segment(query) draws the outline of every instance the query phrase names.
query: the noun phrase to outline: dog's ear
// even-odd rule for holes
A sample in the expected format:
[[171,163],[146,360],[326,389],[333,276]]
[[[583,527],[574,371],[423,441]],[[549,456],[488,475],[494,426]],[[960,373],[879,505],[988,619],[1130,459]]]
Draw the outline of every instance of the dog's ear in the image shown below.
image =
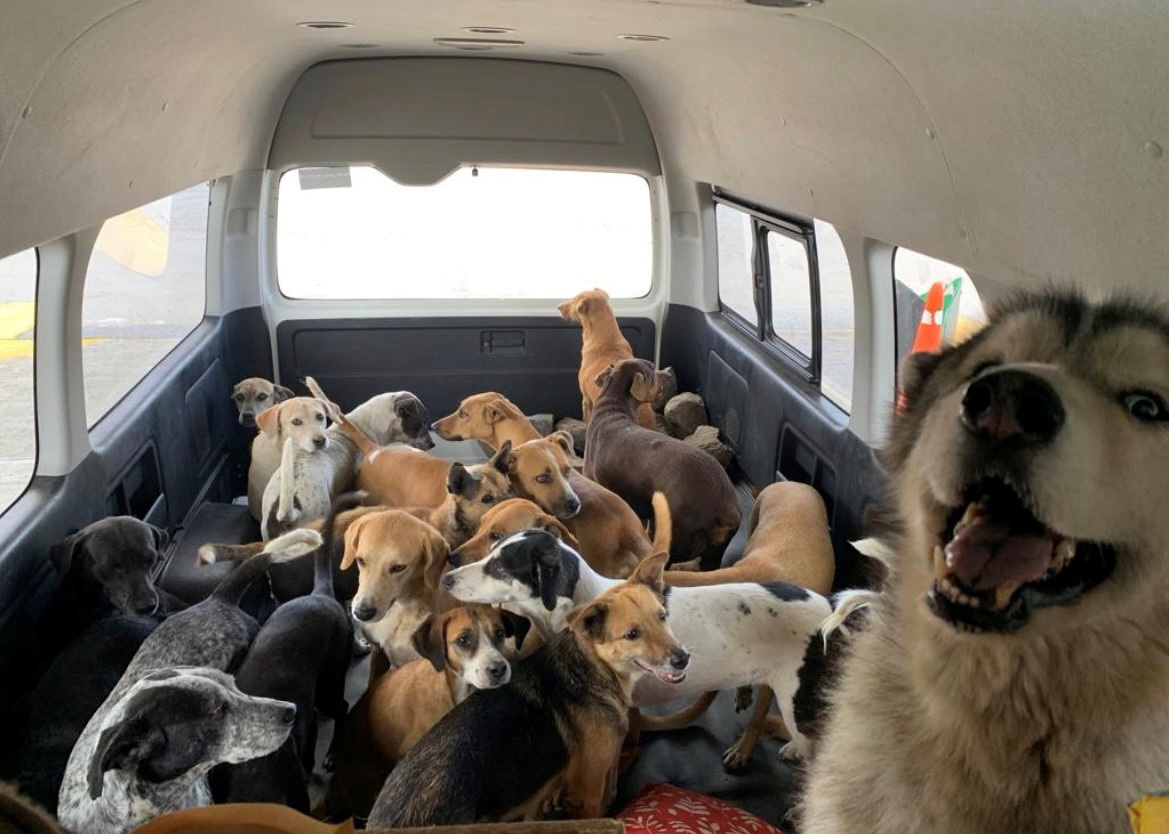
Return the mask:
[[165,747],[166,739],[161,729],[146,718],[145,713],[151,701],[150,692],[136,695],[127,706],[123,718],[102,731],[90,761],[87,773],[87,785],[90,798],[96,801],[102,794],[105,771],[113,769],[122,770],[134,767]]
[[458,462],[453,462],[448,470],[447,481],[447,489],[450,494],[469,499],[474,496],[482,480],[468,471],[464,465]]
[[517,651],[521,650],[525,638],[531,627],[531,622],[525,617],[508,610],[500,608],[499,613],[504,628],[505,636],[514,637],[515,646]]
[[604,389],[612,375],[615,365],[610,364],[607,368],[597,375],[594,380],[594,384],[600,389]]
[[85,543],[86,535],[84,531],[79,531],[52,545],[49,550],[49,557],[59,576],[63,577],[67,574],[73,565],[75,557]]
[[562,449],[569,458],[573,457],[575,453],[575,448],[573,439],[570,433],[564,430],[560,430],[548,435],[548,439],[555,445]]
[[562,522],[553,516],[546,514],[540,516],[537,526],[560,539],[575,549],[579,549],[578,541]]
[[278,404],[296,396],[295,392],[287,387],[278,384],[274,384],[273,399],[274,404]]
[[341,561],[339,566],[342,571],[347,570],[355,561],[360,543],[362,532],[373,513],[360,517],[351,523],[346,530],[344,536],[344,549]]
[[488,462],[504,475],[509,475],[512,460],[511,450],[513,445],[510,440],[506,440],[499,448],[495,454]]
[[501,398],[492,400],[485,405],[483,413],[484,419],[488,424],[493,424],[504,420],[513,415],[508,402]]
[[593,602],[578,607],[568,614],[566,620],[567,627],[595,641],[604,637],[608,608],[607,602]]
[[282,432],[282,426],[279,418],[282,405],[276,404],[262,411],[255,417],[256,423],[262,433],[266,435],[273,436],[279,439]]
[[545,608],[550,611],[555,610],[557,599],[557,583],[559,579],[561,568],[560,555],[555,540],[536,543],[534,557],[541,600]]
[[639,371],[634,374],[630,389],[630,395],[637,401],[642,403],[652,401],[655,391],[654,386],[648,381],[644,373]]
[[449,561],[450,549],[445,539],[432,527],[427,533],[427,537],[423,546],[423,577],[428,588],[434,589],[438,588],[441,576]]
[[641,561],[628,578],[628,582],[636,582],[646,585],[660,597],[664,592],[664,571],[669,555],[665,553],[657,553],[646,557]]
[[168,532],[152,524],[146,524],[154,538],[155,548],[160,554],[166,548],[170,541],[170,537]]
[[897,413],[901,413],[905,407],[914,403],[925,383],[937,365],[942,354],[930,352],[909,353],[901,362],[898,373],[899,388],[902,396],[898,404]]
[[418,654],[424,659],[429,661],[437,672],[442,672],[446,664],[446,651],[445,628],[448,617],[444,615],[432,615],[428,616],[414,633],[412,640],[413,645]]

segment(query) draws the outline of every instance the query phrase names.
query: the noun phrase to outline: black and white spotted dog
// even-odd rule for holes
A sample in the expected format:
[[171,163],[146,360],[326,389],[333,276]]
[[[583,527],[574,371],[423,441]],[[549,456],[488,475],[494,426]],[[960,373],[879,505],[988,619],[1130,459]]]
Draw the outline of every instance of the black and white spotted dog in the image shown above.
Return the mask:
[[[795,706],[806,701],[808,674],[801,674],[807,658],[821,658],[823,641],[819,628],[833,612],[830,602],[819,594],[781,582],[767,583],[738,583],[669,589],[670,624],[676,637],[692,654],[686,682],[668,686],[647,675],[635,688],[634,705],[646,706],[748,685],[770,685],[792,738],[780,753],[786,759],[798,758],[808,753],[809,716],[801,715]],[[561,631],[567,611],[622,583],[594,572],[577,552],[546,531],[532,530],[519,532],[500,542],[484,560],[452,570],[443,577],[442,584],[459,601],[510,605],[549,632]]]

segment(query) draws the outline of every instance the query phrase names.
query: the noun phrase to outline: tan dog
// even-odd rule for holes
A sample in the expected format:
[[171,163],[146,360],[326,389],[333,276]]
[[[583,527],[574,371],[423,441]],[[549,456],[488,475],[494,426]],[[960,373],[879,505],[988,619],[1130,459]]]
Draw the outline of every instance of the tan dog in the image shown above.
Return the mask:
[[454,567],[478,561],[485,557],[494,545],[516,532],[532,529],[539,529],[547,531],[558,537],[571,547],[579,551],[579,544],[567,528],[557,519],[529,500],[520,498],[512,498],[502,502],[484,515],[476,534],[460,546],[452,550],[449,560]]
[[574,546],[595,571],[614,578],[627,577],[639,561],[651,552],[651,544],[640,519],[618,495],[583,476],[569,465],[574,451],[571,438],[565,431],[542,437],[519,408],[497,392],[487,392],[464,399],[455,413],[435,422],[434,429],[441,437],[451,440],[473,439],[482,441],[496,448],[511,442],[513,451],[506,465],[517,496],[527,498],[562,520],[579,544]]
[[[559,305],[560,315],[566,320],[578,322],[582,327],[582,350],[578,381],[582,395],[583,421],[589,422],[593,406],[600,392],[600,387],[596,382],[597,376],[614,364],[634,357],[631,346],[621,333],[606,292],[599,289],[583,291],[572,299]],[[635,415],[638,423],[647,429],[656,430],[657,426],[651,405],[647,402],[639,404]]]
[[281,403],[296,396],[291,389],[259,377],[250,377],[242,380],[233,386],[231,398],[238,411],[238,422],[245,427],[253,427],[257,425],[256,418],[260,413],[274,405]]
[[350,523],[344,537],[344,550],[340,566],[343,572],[356,563],[358,571],[358,589],[352,601],[352,612],[368,638],[381,647],[387,658],[396,666],[421,658],[413,643],[414,632],[428,617],[450,606],[448,598],[438,589],[438,581],[447,563],[449,548],[437,530],[409,513],[398,509],[382,510],[362,514]]
[[259,432],[252,442],[248,482],[249,511],[258,520],[262,520],[264,492],[273,474],[280,465],[285,440],[291,438],[299,451],[310,453],[323,450],[326,446],[327,413],[325,407],[319,400],[309,397],[293,397],[261,412],[256,418]]
[[[531,625],[526,618],[491,606],[474,604],[455,608],[425,620],[414,636],[415,649],[424,657],[376,678],[352,709],[341,729],[336,750],[337,767],[325,803],[329,818],[365,817],[388,773],[430,728],[474,690],[501,687],[511,679],[511,667]],[[514,640],[514,651],[508,644],[509,637]]]

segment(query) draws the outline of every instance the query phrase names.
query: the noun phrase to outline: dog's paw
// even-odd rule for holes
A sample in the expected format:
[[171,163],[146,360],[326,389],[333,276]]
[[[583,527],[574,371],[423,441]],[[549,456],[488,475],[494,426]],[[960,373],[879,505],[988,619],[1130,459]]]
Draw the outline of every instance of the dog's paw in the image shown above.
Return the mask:
[[214,564],[217,560],[218,553],[215,545],[210,543],[202,545],[198,550],[196,557],[196,566],[202,566]]
[[742,749],[744,746],[741,739],[725,751],[722,758],[723,770],[729,773],[738,773],[744,770],[751,756]]
[[353,657],[363,657],[369,655],[373,647],[372,643],[367,639],[357,630],[354,635],[353,648]]
[[683,562],[677,562],[669,565],[668,570],[678,571],[697,572],[701,570],[701,558],[699,557]]
[[789,741],[780,748],[779,755],[781,761],[790,765],[798,765],[804,760],[804,751],[802,745],[794,741]]
[[741,712],[751,707],[753,700],[753,690],[751,686],[743,686],[736,689],[735,702],[735,712]]

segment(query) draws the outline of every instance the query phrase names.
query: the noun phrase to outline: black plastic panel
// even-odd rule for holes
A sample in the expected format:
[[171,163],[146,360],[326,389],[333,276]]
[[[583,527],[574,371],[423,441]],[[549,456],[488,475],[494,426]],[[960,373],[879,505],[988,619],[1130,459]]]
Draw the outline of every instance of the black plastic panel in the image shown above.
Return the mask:
[[[347,409],[381,392],[407,389],[421,398],[434,419],[452,411],[460,400],[473,393],[494,390],[504,394],[528,413],[550,412],[557,417],[580,416],[581,400],[577,380],[580,358],[581,328],[555,317],[431,318],[312,320],[283,321],[276,330],[281,382],[302,392],[304,376],[313,376],[326,393]],[[637,356],[652,359],[655,341],[654,323],[649,319],[619,319],[619,323]]]
[[821,393],[718,313],[705,313],[686,306],[670,305],[664,327],[660,364],[674,366],[682,390],[695,390],[705,397],[710,415],[736,453],[740,469],[750,482],[759,488],[783,478],[813,484],[825,499],[837,557],[836,588],[854,587],[869,581],[861,559],[848,543],[862,535],[865,510],[882,492],[884,477],[873,450],[847,429],[847,416]]

